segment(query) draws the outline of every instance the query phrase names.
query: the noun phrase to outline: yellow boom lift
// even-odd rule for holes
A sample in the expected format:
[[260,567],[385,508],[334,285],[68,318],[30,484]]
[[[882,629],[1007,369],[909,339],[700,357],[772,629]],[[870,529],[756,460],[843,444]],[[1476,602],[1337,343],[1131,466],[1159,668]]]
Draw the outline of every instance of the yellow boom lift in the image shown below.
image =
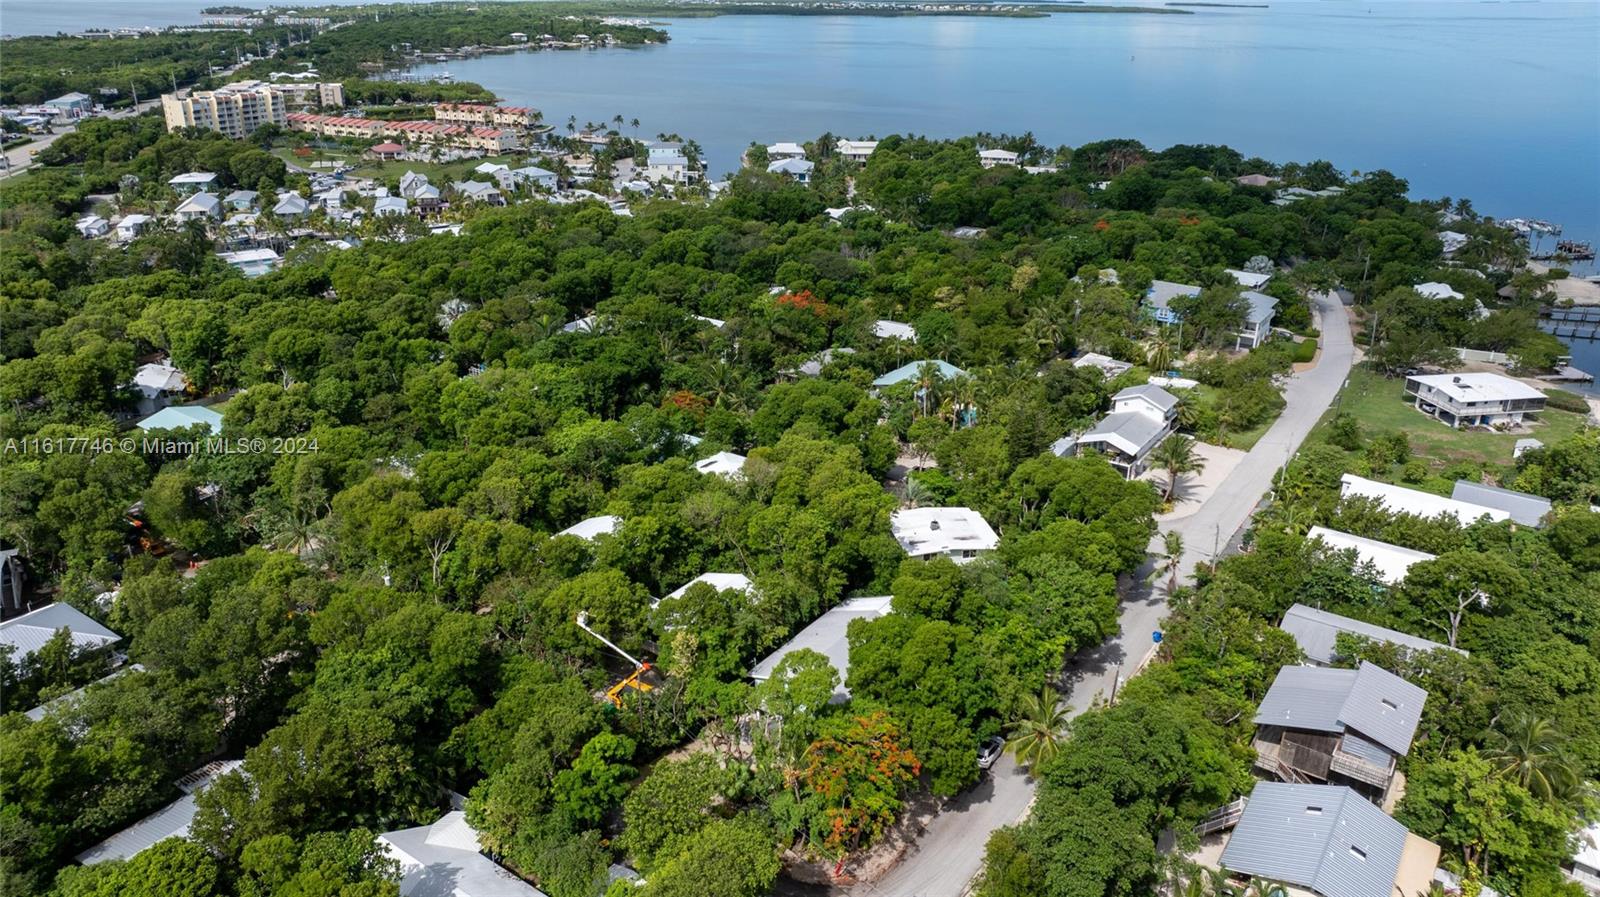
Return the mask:
[[640,661],[592,628],[588,624],[588,615],[584,612],[579,612],[576,622],[579,627],[632,664],[634,668],[629,675],[607,690],[606,697],[615,707],[622,708],[621,693],[630,688],[643,692],[649,692],[655,687],[642,677],[652,668],[650,664]]

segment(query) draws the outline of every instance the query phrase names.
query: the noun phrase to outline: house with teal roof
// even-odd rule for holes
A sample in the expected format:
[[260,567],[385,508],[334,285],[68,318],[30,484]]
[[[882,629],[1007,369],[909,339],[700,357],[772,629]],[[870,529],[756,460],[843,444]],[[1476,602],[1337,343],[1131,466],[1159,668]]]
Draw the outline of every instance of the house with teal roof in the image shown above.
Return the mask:
[[906,364],[879,377],[872,382],[874,387],[882,388],[917,379],[923,366],[932,363],[938,370],[941,379],[950,380],[968,376],[967,372],[943,360],[920,360]]
[[197,425],[206,425],[212,434],[221,434],[223,418],[219,412],[206,407],[194,405],[169,406],[139,421],[136,425],[137,429],[146,430],[184,429]]

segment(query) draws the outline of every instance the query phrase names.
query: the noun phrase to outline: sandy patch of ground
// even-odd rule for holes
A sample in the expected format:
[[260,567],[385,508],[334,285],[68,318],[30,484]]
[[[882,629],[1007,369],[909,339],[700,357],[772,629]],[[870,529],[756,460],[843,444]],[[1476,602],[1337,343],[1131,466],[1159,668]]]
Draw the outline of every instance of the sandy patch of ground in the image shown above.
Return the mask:
[[[1155,517],[1160,524],[1190,516],[1198,511],[1247,454],[1247,452],[1200,442],[1195,442],[1195,452],[1204,462],[1204,469],[1198,473],[1187,474],[1180,478],[1172,509]],[[1168,475],[1162,470],[1151,470],[1140,476],[1164,493]]]
[[[1580,277],[1569,277],[1561,280],[1551,281],[1550,285],[1557,298],[1569,300],[1578,305],[1600,305],[1600,284],[1592,283]],[[1530,261],[1526,264],[1529,271],[1540,274],[1546,274],[1551,266],[1537,262]]]

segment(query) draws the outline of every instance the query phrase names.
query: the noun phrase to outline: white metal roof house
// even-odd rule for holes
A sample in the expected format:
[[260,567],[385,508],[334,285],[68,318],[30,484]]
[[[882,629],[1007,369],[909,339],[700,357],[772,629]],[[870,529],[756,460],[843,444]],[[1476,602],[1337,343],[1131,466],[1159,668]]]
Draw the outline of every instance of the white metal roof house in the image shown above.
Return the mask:
[[1373,664],[1364,662],[1356,670],[1307,666],[1283,666],[1254,715],[1256,768],[1285,782],[1347,784],[1380,805],[1388,798],[1398,760],[1409,752],[1428,692]]
[[695,462],[694,467],[697,472],[731,478],[741,475],[744,466],[747,460],[745,456],[730,452],[722,451]]
[[208,192],[197,192],[189,196],[180,203],[173,212],[180,221],[219,220],[222,215],[222,202],[216,195]]
[[1367,479],[1350,474],[1341,476],[1341,498],[1348,499],[1354,497],[1374,499],[1390,512],[1426,518],[1450,515],[1465,525],[1486,517],[1495,522],[1507,520],[1511,517],[1506,511]]
[[767,173],[786,175],[799,183],[807,183],[814,169],[814,163],[802,158],[785,158],[768,164]]
[[987,169],[1002,165],[1014,166],[1018,164],[1019,154],[1011,151],[1000,149],[987,149],[978,151],[978,156],[981,166]]
[[999,537],[982,516],[970,508],[958,506],[904,509],[891,512],[890,519],[892,535],[910,557],[926,560],[939,556],[948,557],[960,565],[999,547]]
[[1427,893],[1440,853],[1439,846],[1412,833],[1348,788],[1338,786],[1265,782],[1257,784],[1221,855],[1219,864],[1232,873],[1288,884],[1292,894],[1303,890],[1319,897],[1391,897]]
[[1263,273],[1253,272],[1237,269],[1225,269],[1225,273],[1229,274],[1239,286],[1245,289],[1255,290],[1266,284],[1273,277],[1273,273]]
[[622,523],[622,517],[613,515],[605,515],[588,518],[556,533],[557,536],[574,536],[588,541],[592,541],[601,535],[610,535],[615,533]]
[[785,159],[797,159],[804,158],[806,153],[803,146],[794,142],[778,142],[766,147],[769,163]]
[[482,854],[478,834],[467,821],[463,810],[457,809],[445,814],[432,824],[380,834],[376,839],[386,852],[400,863],[402,875],[399,890],[402,897],[546,897],[544,893]]
[[856,619],[872,620],[892,612],[892,595],[846,599],[813,621],[782,646],[755,665],[750,672],[750,678],[759,683],[770,679],[777,666],[788,654],[803,649],[811,649],[825,656],[839,674],[840,681],[834,692],[832,703],[839,703],[849,698],[849,691],[845,684],[848,674],[849,645],[847,639],[848,625]]
[[834,150],[838,155],[847,160],[856,163],[865,163],[876,149],[880,141],[872,140],[848,140],[840,139],[835,142]]
[[424,174],[408,170],[400,179],[398,185],[399,195],[408,198],[415,198],[419,189],[430,185],[429,178]]
[[1406,377],[1404,391],[1417,409],[1455,428],[1463,426],[1502,427],[1520,424],[1525,415],[1544,410],[1547,399],[1543,391],[1511,378],[1487,372],[1468,372],[1456,374],[1414,375]]
[[285,193],[280,195],[272,210],[274,215],[283,218],[300,218],[310,214],[311,206],[307,200],[296,193]]
[[215,183],[218,175],[207,172],[187,172],[171,178],[168,182],[169,186],[179,193],[191,193],[207,189]]
[[1453,499],[1502,510],[1510,514],[1511,520],[1517,524],[1534,527],[1540,526],[1552,509],[1552,502],[1544,497],[1466,480],[1456,480],[1452,493]]
[[718,592],[733,590],[753,597],[756,593],[753,581],[740,573],[720,573],[712,572],[701,574],[663,597],[655,599],[651,605],[653,610],[664,601],[680,598],[694,586],[702,583],[710,586]]
[[1296,603],[1286,613],[1279,628],[1292,636],[1310,664],[1327,667],[1337,660],[1336,643],[1338,634],[1347,633],[1374,641],[1399,646],[1409,652],[1424,653],[1435,650],[1451,650],[1463,654],[1467,652],[1428,640]]
[[258,202],[260,194],[254,191],[240,189],[232,191],[223,198],[223,203],[228,207],[236,211],[244,212],[253,210]]
[[1145,472],[1149,455],[1176,428],[1178,399],[1161,387],[1147,384],[1123,389],[1113,396],[1112,410],[1088,431],[1072,440],[1062,440],[1052,447],[1057,454],[1080,453],[1086,448],[1097,450],[1130,480]]
[[1329,548],[1335,551],[1354,551],[1358,562],[1370,564],[1376,568],[1383,581],[1391,585],[1397,585],[1403,581],[1408,570],[1417,563],[1435,559],[1435,555],[1314,525],[1307,533],[1308,540],[1320,540]]
[[220,259],[236,269],[246,278],[253,278],[262,276],[276,270],[283,260],[275,250],[268,248],[258,248],[217,253]]
[[400,216],[407,214],[409,207],[408,200],[401,196],[385,196],[374,199],[373,212],[377,216],[391,215]]
[[124,216],[115,225],[116,235],[119,240],[126,241],[134,239],[142,234],[154,220],[153,216],[137,213]]
[[12,661],[19,663],[41,648],[60,631],[67,630],[74,646],[82,650],[92,650],[106,647],[120,640],[121,636],[70,605],[62,602],[56,602],[0,623],[0,645],[13,647]]
[[75,226],[81,236],[87,239],[91,239],[103,236],[110,231],[110,223],[104,218],[95,214],[89,214],[82,217],[75,222]]
[[915,329],[912,325],[887,319],[880,319],[873,322],[873,333],[876,338],[883,339],[900,339],[915,343],[917,338]]
[[521,185],[525,184],[552,191],[556,190],[558,186],[558,177],[556,173],[536,166],[526,166],[509,171],[509,176],[512,183],[516,185]]
[[186,837],[196,811],[196,795],[217,779],[241,767],[243,762],[236,759],[212,762],[178,780],[176,784],[184,796],[76,856],[81,864],[89,865],[116,859],[128,859],[161,841],[171,838]]
[[[145,668],[142,664],[134,663],[119,668],[108,675],[87,685],[61,695],[26,711],[24,715],[35,722],[40,721],[53,714],[70,712],[81,702],[88,691],[129,673],[142,672]],[[82,733],[74,733],[81,736]]]

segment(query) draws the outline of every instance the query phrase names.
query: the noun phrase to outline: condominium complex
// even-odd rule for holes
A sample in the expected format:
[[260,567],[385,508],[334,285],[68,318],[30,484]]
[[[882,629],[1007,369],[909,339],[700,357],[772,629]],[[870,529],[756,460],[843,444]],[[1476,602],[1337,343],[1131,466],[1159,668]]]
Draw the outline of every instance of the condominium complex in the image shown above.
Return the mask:
[[538,121],[538,112],[528,107],[505,107],[476,104],[452,103],[439,103],[434,108],[435,120],[458,124],[521,128],[533,127]]
[[327,107],[342,107],[344,103],[343,86],[336,82],[273,84],[252,80],[232,83],[212,91],[198,91],[164,94],[161,99],[168,131],[191,127],[215,130],[236,139],[245,137],[264,124],[284,125],[288,109],[312,106]]

